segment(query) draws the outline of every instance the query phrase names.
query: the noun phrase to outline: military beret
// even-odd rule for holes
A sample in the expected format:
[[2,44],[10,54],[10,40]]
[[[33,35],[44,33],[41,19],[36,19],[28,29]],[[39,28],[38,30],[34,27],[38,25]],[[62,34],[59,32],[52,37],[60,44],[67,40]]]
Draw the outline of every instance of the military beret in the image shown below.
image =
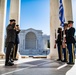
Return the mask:
[[74,22],[70,20],[69,19],[68,24],[72,23],[73,25]]
[[20,25],[15,25],[18,26]]
[[62,30],[61,26],[60,28],[59,26],[58,30]]
[[10,19],[10,22],[15,21],[17,20],[14,19]]
[[68,23],[64,23],[64,26],[68,26]]

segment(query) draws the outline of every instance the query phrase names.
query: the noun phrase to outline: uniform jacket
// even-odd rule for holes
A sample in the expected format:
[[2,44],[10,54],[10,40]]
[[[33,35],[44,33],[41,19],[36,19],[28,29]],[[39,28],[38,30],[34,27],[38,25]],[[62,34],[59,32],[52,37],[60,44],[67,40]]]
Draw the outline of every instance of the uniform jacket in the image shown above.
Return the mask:
[[16,33],[15,44],[19,44],[19,38],[18,33],[19,35],[20,30],[16,31]]
[[57,38],[56,43],[62,45],[62,32],[58,34]]
[[75,39],[74,36],[75,32],[75,28],[71,27],[68,31],[67,29],[67,34],[66,39],[67,43],[75,43]]
[[9,24],[6,29],[7,36],[5,42],[7,46],[7,42],[8,43],[10,42],[15,43],[16,33],[16,31],[14,29],[15,24],[11,25]]

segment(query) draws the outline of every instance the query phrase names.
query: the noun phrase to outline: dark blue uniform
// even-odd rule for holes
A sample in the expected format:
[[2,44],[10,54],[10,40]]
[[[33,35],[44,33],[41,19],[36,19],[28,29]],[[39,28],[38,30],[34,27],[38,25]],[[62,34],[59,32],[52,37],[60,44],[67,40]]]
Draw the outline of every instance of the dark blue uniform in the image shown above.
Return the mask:
[[15,44],[14,48],[15,46],[13,54],[13,59],[16,60],[17,51],[18,49],[19,39],[18,35],[20,31],[19,29],[17,32],[16,30],[16,36],[15,40]]
[[74,36],[75,32],[75,28],[71,27],[67,32],[66,40],[67,44],[67,46],[69,54],[69,64],[74,63],[75,58],[74,53],[74,47],[75,41]]

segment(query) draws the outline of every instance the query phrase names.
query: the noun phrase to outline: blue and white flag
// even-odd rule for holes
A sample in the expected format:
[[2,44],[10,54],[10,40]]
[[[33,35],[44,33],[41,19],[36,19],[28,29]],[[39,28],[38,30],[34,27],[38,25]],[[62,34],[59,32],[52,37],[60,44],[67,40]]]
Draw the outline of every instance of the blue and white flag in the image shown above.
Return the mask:
[[59,17],[61,24],[60,24],[63,28],[65,20],[64,15],[64,10],[62,0],[59,0]]

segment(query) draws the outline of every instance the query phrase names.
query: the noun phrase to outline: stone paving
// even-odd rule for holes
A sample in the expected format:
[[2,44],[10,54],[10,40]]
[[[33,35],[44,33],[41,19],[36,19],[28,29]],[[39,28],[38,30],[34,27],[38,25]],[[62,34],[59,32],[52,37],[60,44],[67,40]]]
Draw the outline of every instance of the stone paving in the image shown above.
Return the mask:
[[9,67],[11,66],[5,67],[4,65],[4,61],[6,60],[0,60],[0,75],[66,75],[67,71],[71,69],[73,66],[74,65],[68,65],[65,63],[63,63],[59,61],[46,59],[42,59],[38,58],[39,59],[33,58],[35,59],[31,58],[28,58],[24,59],[19,59],[19,60],[14,62],[15,64],[16,65]]

